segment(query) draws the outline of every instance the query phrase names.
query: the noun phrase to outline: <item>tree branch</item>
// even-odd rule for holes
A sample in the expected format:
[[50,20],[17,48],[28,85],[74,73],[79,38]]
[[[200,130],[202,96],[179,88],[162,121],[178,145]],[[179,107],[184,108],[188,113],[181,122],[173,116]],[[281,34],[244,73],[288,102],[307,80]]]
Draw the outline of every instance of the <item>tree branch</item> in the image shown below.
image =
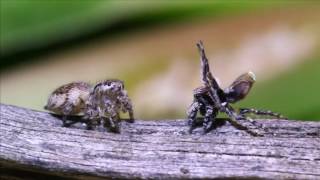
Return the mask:
[[[1,178],[9,178],[24,179],[28,177],[35,179],[44,179],[44,177],[69,177],[78,179],[120,178],[129,179],[133,178],[144,179],[151,178],[160,179],[231,178],[292,179],[320,179],[320,122],[311,122],[279,120],[257,120],[257,124],[261,125],[264,132],[264,137],[252,137],[245,132],[237,129],[227,123],[205,135],[201,135],[202,129],[198,128],[190,136],[185,120],[167,120],[147,121],[137,120],[134,124],[122,122],[121,134],[84,130],[80,123],[71,125],[69,128],[61,127],[62,123],[60,119],[50,114],[18,107],[1,104],[0,149]],[[223,119],[219,120],[223,125]],[[253,129],[258,127],[249,126]]]

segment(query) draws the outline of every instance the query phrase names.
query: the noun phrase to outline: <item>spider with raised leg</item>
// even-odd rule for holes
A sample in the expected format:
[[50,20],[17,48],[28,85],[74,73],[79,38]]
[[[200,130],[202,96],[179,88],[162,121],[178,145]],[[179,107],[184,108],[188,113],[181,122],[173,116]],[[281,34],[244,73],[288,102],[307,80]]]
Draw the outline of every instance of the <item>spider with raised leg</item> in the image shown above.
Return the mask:
[[239,129],[247,131],[250,134],[254,136],[261,136],[261,134],[257,132],[251,130],[247,127],[238,122],[238,120],[245,119],[249,120],[250,122],[254,122],[244,115],[249,114],[265,115],[274,117],[279,118],[283,118],[280,114],[269,111],[264,111],[251,108],[240,108],[239,114],[230,104],[235,103],[245,98],[248,94],[250,90],[256,79],[254,73],[252,72],[245,73],[239,76],[230,86],[225,89],[221,88],[214,77],[210,71],[209,66],[208,60],[205,53],[204,47],[202,42],[200,41],[197,45],[201,58],[201,71],[202,81],[204,85],[195,89],[193,92],[194,99],[187,112],[188,118],[188,124],[190,127],[190,134],[196,126],[196,120],[198,111],[204,118],[202,125],[205,133],[209,131],[214,123],[219,112],[226,113],[229,118],[227,120],[234,126]]

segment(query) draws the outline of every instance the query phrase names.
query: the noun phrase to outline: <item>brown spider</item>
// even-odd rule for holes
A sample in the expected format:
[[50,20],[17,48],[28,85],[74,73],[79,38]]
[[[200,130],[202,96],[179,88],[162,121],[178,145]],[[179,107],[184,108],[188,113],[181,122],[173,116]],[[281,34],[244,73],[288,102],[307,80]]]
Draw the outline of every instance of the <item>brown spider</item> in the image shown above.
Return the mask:
[[[129,112],[130,122],[134,122],[134,118],[132,106],[131,102],[124,87],[124,83],[122,81],[115,79],[110,80],[106,80],[97,84],[93,88],[90,84],[83,82],[74,82],[63,85],[56,89],[49,97],[47,104],[44,108],[55,113],[63,116],[63,126],[67,126],[66,120],[67,116],[81,114],[83,115],[85,120],[88,127],[86,128],[91,129],[91,124],[100,124],[102,127],[109,126],[113,132],[119,132],[119,126],[120,118],[119,114],[121,110],[123,113]],[[107,122],[104,120],[108,120]]]
[[200,54],[201,58],[202,80],[204,86],[195,89],[193,93],[194,95],[194,99],[187,112],[188,116],[188,124],[190,127],[190,134],[196,125],[196,120],[197,112],[200,111],[200,114],[204,116],[203,127],[205,133],[209,131],[213,124],[218,113],[222,112],[226,113],[229,117],[228,121],[238,129],[246,130],[250,134],[256,136],[260,136],[260,134],[256,132],[251,131],[245,126],[239,123],[238,120],[243,119],[250,120],[250,122],[254,122],[248,118],[243,115],[250,113],[261,115],[266,115],[273,116],[278,118],[282,118],[281,114],[274,113],[270,111],[263,111],[254,109],[246,108],[240,108],[239,114],[231,107],[230,103],[235,103],[245,98],[249,92],[252,86],[255,81],[255,75],[251,72],[243,74],[236,79],[230,86],[223,90],[218,84],[216,80],[211,73],[209,67],[208,60],[205,54],[204,48],[201,41],[197,44]]
[[87,105],[87,109],[85,117],[89,119],[98,120],[98,122],[103,128],[107,123],[116,133],[119,129],[119,122],[120,118],[119,114],[121,110],[124,113],[128,112],[129,114],[130,122],[134,123],[134,118],[132,104],[127,94],[127,92],[124,88],[124,82],[116,79],[111,80],[106,80],[97,84],[95,86],[90,94],[89,99]]

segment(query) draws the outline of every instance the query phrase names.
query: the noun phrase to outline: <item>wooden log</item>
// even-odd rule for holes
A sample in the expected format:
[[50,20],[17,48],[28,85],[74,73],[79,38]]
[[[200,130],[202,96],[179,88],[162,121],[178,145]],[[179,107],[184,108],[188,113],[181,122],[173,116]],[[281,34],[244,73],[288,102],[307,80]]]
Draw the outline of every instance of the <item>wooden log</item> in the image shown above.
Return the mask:
[[[134,124],[122,122],[121,134],[91,130],[85,130],[79,122],[67,128],[61,126],[61,120],[51,114],[13,106],[1,104],[0,148],[1,178],[31,179],[42,179],[50,177],[56,178],[95,179],[105,178],[126,179],[190,179],[201,178],[218,179],[222,178],[255,179],[320,179],[320,123],[288,120],[256,120],[264,133],[264,137],[254,137],[241,130],[236,129],[227,123],[203,136],[201,128],[196,129],[193,134],[188,134],[188,128],[184,119],[172,120],[155,120],[149,121],[137,120]],[[254,129],[258,127],[250,125],[250,128]],[[223,119],[217,121],[223,123]]]

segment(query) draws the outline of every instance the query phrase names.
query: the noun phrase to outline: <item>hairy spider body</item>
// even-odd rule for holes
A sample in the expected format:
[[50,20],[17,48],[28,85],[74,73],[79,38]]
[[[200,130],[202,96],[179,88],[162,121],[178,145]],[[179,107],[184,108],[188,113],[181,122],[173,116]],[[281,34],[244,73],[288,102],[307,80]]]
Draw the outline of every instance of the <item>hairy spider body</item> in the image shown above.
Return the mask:
[[130,99],[127,94],[126,90],[124,88],[124,84],[122,81],[115,79],[110,80],[106,80],[97,84],[93,89],[90,95],[89,100],[87,105],[87,109],[86,118],[91,119],[97,120],[99,124],[103,127],[108,124],[116,133],[119,129],[120,115],[121,110],[123,113],[129,112],[129,117],[132,123],[134,122],[134,118],[132,104]]
[[84,82],[74,82],[66,84],[61,86],[51,93],[48,99],[47,105],[44,108],[57,114],[63,116],[63,126],[66,126],[66,120],[67,116],[72,115],[82,114],[87,123],[87,128],[91,128],[91,125],[97,122],[103,127],[106,127],[105,119],[107,119],[110,127],[114,129],[118,132],[118,126],[120,118],[119,114],[121,110],[124,113],[129,112],[129,115],[131,122],[134,122],[133,110],[131,102],[124,87],[124,83],[122,81],[114,79],[110,79],[99,83],[93,87],[89,84]]
[[44,108],[45,109],[53,112],[59,115],[63,115],[63,124],[65,127],[66,123],[66,118],[69,114],[70,115],[84,114],[86,110],[86,102],[88,101],[90,92],[91,90],[91,85],[85,82],[73,82],[61,86],[52,92],[48,99],[47,103]]
[[204,116],[203,127],[205,132],[209,131],[216,117],[219,112],[224,112],[231,118],[227,120],[234,126],[240,129],[245,130],[252,135],[256,136],[260,136],[260,134],[252,131],[238,122],[238,120],[243,119],[248,119],[243,115],[251,113],[261,115],[268,115],[276,117],[281,117],[279,114],[268,111],[263,111],[254,109],[244,108],[240,110],[240,113],[237,113],[232,107],[229,103],[235,103],[245,98],[246,97],[255,81],[255,75],[251,72],[245,73],[239,76],[230,86],[225,89],[221,89],[219,85],[214,77],[210,72],[208,60],[205,54],[204,48],[201,40],[197,45],[200,53],[201,59],[201,71],[202,79],[204,86],[194,90],[194,99],[187,112],[188,116],[188,123],[190,126],[190,133],[195,128],[197,112]]

